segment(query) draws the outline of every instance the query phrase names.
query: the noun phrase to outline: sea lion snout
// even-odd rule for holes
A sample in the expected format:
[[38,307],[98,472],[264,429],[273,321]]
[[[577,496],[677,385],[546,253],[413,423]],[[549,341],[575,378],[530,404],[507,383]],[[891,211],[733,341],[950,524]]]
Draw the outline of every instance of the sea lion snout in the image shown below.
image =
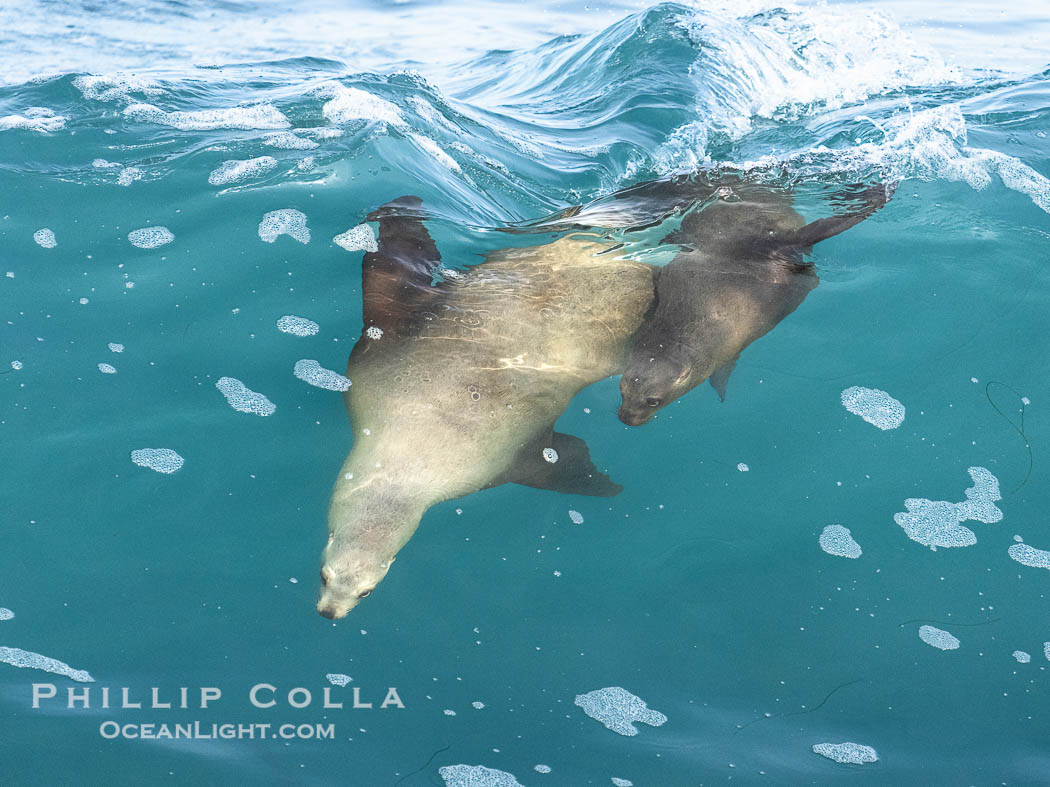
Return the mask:
[[645,411],[630,407],[625,402],[619,409],[618,414],[619,420],[628,426],[639,426],[648,423],[656,413],[647,407]]

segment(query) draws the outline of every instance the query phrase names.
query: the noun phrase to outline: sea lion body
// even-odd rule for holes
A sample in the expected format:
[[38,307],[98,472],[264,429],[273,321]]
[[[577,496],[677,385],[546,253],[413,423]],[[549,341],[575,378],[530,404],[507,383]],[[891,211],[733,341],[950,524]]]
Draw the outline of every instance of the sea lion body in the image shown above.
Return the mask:
[[[379,339],[363,335],[348,360],[347,375],[354,383],[344,395],[354,434],[354,445],[337,478],[329,513],[330,542],[325,552],[319,612],[328,617],[341,617],[384,576],[395,556],[413,534],[424,511],[438,502],[507,482],[600,495],[614,494],[620,489],[592,467],[585,445],[577,438],[552,432],[554,424],[574,396],[587,385],[623,371],[631,338],[640,326],[653,297],[652,269],[644,264],[599,253],[610,246],[587,239],[565,238],[542,246],[504,250],[428,292],[420,282],[407,308],[369,309],[366,289],[366,328],[385,325]],[[543,449],[552,448],[560,455],[555,463],[544,460]],[[377,296],[390,307],[398,300]],[[384,254],[382,224],[379,254]]]

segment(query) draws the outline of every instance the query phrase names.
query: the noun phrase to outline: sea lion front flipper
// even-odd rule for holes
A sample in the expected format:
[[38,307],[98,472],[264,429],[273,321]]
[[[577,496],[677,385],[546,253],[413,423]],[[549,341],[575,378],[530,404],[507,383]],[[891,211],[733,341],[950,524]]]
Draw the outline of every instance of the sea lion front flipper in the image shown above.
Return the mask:
[[[578,437],[553,431],[550,441],[543,445],[538,444],[519,457],[517,466],[507,474],[506,482],[564,493],[603,497],[611,497],[620,493],[623,488],[594,466],[586,443]],[[543,451],[551,447],[557,454],[556,461],[551,462]]]
[[724,402],[726,393],[726,386],[739,358],[739,352],[737,355],[716,369],[712,373],[709,378],[709,383],[719,395],[720,400]]
[[368,221],[379,221],[378,251],[365,253],[362,263],[362,288],[365,328],[378,327],[385,333],[397,337],[403,318],[419,310],[437,291],[431,284],[434,269],[439,266],[442,257],[423,223],[422,200],[414,196],[404,196],[382,206],[368,216]]
[[783,245],[803,249],[807,249],[820,242],[841,233],[873,215],[889,201],[896,189],[897,183],[872,185],[856,194],[855,198],[862,200],[864,204],[859,210],[816,220],[793,232],[785,235],[777,240]]

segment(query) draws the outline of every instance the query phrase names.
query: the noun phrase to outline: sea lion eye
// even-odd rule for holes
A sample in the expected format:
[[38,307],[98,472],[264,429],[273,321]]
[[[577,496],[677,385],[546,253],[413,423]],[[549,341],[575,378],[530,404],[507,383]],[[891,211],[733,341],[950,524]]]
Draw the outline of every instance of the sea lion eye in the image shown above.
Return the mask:
[[658,407],[662,402],[661,398],[653,397],[648,397],[646,400],[646,404],[650,407]]
[[372,591],[372,589],[367,589],[369,590],[365,590],[358,594],[358,599],[362,599],[370,595]]

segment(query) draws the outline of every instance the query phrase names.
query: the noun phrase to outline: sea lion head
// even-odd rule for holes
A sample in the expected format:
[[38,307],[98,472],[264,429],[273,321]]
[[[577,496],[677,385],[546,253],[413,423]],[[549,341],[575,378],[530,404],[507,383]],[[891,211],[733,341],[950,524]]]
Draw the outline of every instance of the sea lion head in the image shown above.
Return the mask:
[[629,364],[622,376],[620,385],[621,403],[618,414],[619,419],[628,426],[639,426],[651,420],[658,411],[683,395],[697,384],[694,380],[697,366],[690,353],[681,351],[684,348],[668,348],[663,342],[647,342],[643,336],[636,344]]
[[363,599],[370,595],[376,586],[386,575],[395,558],[368,547],[364,547],[333,536],[324,552],[321,573],[321,594],[316,608],[322,616],[332,619],[342,618]]

